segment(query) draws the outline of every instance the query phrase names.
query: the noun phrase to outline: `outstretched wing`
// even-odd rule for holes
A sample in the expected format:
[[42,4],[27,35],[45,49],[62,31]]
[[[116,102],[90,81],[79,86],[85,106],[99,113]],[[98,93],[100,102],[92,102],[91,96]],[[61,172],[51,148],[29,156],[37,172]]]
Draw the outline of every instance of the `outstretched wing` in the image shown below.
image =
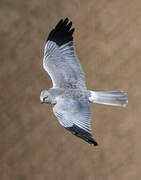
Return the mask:
[[55,115],[58,119],[61,125],[78,137],[81,138],[87,142],[95,146],[99,145],[97,143],[92,136],[91,131],[91,112],[87,102],[83,101],[79,101],[70,99],[61,99],[63,100],[59,100],[55,106],[54,105],[53,111]]
[[53,87],[64,88],[71,88],[76,89],[74,88],[82,89],[86,89],[84,74],[82,70],[82,68],[78,59],[76,56],[73,43],[73,35],[74,29],[71,29],[72,23],[73,22],[68,23],[68,19],[67,17],[64,21],[60,20],[58,24],[56,26],[50,33],[47,40],[44,51],[43,67],[49,74],[51,78],[53,83]]

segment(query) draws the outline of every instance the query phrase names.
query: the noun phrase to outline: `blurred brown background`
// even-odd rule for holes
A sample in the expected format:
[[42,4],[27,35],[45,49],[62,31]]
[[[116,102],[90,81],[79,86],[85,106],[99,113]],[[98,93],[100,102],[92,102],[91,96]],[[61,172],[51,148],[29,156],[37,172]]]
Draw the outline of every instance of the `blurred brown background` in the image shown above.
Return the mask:
[[[78,180],[141,180],[141,162],[140,158],[141,148],[141,88],[141,0],[94,0],[86,1],[74,0],[70,1],[44,0],[32,0],[28,1],[10,0],[1,0],[0,3],[0,92],[0,180],[69,180],[73,179]],[[87,85],[89,89],[100,90],[123,90],[128,93],[129,103],[126,108],[121,108],[109,107],[102,105],[91,104],[91,108],[93,113],[92,127],[94,135],[99,144],[98,149],[91,146],[85,142],[73,136],[62,128],[55,117],[52,112],[52,106],[40,104],[39,97],[41,89],[46,89],[52,86],[51,80],[47,73],[43,70],[42,66],[43,50],[45,41],[50,30],[60,18],[64,18],[67,16],[72,20],[73,24],[76,29],[74,37],[77,53],[86,74]]]

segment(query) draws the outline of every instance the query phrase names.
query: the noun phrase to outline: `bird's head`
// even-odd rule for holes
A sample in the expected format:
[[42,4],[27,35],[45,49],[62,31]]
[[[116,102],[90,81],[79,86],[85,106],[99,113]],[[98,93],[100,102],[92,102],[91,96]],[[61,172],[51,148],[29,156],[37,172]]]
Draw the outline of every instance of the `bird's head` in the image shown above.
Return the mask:
[[40,94],[40,98],[41,104],[45,103],[52,104],[56,104],[55,100],[52,95],[50,91],[48,90],[42,90]]

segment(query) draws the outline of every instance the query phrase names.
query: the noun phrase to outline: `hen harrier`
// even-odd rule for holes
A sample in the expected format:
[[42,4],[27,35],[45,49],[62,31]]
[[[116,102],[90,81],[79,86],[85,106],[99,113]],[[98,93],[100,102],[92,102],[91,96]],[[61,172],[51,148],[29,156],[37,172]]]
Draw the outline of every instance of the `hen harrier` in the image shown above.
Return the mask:
[[68,17],[64,20],[60,20],[56,26],[50,33],[48,37],[45,45],[43,62],[43,66],[46,72],[47,71],[51,78],[53,83],[53,87],[48,90],[41,91],[40,98],[41,102],[56,105],[53,107],[53,111],[59,122],[63,127],[71,132],[78,137],[95,146],[99,145],[92,136],[91,131],[91,112],[88,103],[96,103],[108,105],[118,106],[122,106],[122,107],[126,106],[127,102],[126,94],[124,92],[120,91],[99,92],[88,90],[85,83],[85,79],[83,71],[79,61],[76,55],[74,47],[73,38],[74,28],[72,28],[72,22],[69,22]]

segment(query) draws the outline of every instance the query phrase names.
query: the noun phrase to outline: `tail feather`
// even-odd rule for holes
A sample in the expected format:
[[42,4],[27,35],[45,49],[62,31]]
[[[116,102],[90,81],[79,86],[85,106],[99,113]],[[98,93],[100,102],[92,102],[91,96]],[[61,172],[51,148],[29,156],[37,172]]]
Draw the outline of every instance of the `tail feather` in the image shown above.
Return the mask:
[[90,94],[89,101],[95,103],[107,105],[118,106],[125,107],[128,102],[128,100],[125,93],[121,91],[106,91],[100,92],[90,91]]

